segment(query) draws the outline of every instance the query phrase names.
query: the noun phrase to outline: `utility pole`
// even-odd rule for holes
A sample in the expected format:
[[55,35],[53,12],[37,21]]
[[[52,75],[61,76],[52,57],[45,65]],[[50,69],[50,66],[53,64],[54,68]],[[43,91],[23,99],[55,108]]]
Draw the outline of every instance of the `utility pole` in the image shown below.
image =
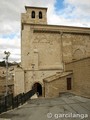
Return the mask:
[[4,59],[5,59],[6,69],[6,89],[5,96],[7,96],[8,92],[8,83],[7,85],[8,81],[8,59],[10,55],[10,52],[6,52],[5,50],[4,54],[6,55]]

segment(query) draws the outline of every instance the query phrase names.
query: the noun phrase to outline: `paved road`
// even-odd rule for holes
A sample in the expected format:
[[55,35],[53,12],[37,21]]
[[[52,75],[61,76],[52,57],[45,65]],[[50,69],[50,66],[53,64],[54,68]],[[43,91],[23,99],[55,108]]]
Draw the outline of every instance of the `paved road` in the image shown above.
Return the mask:
[[66,95],[67,96],[58,97],[60,98],[46,99],[42,98],[36,99],[31,100],[27,102],[28,103],[22,106],[17,109],[10,111],[1,115],[0,116],[0,120],[30,120],[90,120],[90,99],[83,98],[78,96],[74,96]]

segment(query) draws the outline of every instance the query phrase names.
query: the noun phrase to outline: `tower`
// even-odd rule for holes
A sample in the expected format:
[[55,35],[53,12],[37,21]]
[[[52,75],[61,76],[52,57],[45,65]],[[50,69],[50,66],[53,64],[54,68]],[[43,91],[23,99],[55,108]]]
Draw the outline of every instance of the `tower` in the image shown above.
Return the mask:
[[36,24],[47,24],[47,8],[40,8],[42,7],[38,8],[40,7],[35,7],[25,6],[26,12],[27,13],[22,13],[22,14],[21,17],[22,15],[21,21],[23,25],[23,23]]
[[[34,31],[32,31],[31,26],[36,25],[36,26],[39,25],[46,25],[47,23],[47,8],[39,7],[35,7],[25,6],[25,8],[26,12],[21,14],[21,59],[22,63],[21,61],[23,67],[26,68],[26,66],[29,68],[30,68],[31,64],[32,63],[28,63],[32,61],[31,59],[32,57],[30,56],[34,56],[32,52],[34,48],[33,47],[32,42],[34,38],[30,36],[32,36],[32,33],[34,33]],[[28,61],[27,64],[27,65],[26,65],[26,61]]]
[[47,8],[38,7],[34,7],[26,6],[25,9],[26,9],[26,13],[22,13],[21,16],[21,64],[23,71],[24,76],[22,80],[24,81],[25,90],[24,91],[26,92],[33,88],[33,86],[37,86],[37,92],[39,92],[39,94],[43,94],[44,96],[44,86],[43,79],[54,74],[59,71],[62,71],[62,67],[61,50],[61,41],[60,32],[55,31],[54,28],[50,30],[50,28],[48,28],[52,26],[47,25]]

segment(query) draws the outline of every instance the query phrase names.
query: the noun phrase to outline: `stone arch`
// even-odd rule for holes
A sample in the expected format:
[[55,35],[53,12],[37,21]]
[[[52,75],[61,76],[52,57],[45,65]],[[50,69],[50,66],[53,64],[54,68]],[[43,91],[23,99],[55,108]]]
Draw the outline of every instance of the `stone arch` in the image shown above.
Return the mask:
[[32,87],[32,89],[35,89],[36,93],[37,91],[38,96],[42,96],[42,87],[41,83],[37,82],[35,82]]
[[76,60],[84,58],[85,53],[86,52],[82,50],[78,48],[78,49],[75,50],[73,54],[73,59]]

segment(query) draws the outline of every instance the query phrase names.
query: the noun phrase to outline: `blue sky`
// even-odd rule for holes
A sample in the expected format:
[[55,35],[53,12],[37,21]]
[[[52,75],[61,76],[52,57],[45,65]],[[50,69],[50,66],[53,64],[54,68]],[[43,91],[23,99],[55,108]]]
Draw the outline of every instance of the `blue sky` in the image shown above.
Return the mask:
[[8,38],[12,40],[13,40],[16,35],[16,33],[11,33],[7,34],[4,34],[0,35],[0,38],[7,39]]
[[21,13],[25,12],[25,10],[24,6],[27,5],[39,7],[47,7],[48,9],[47,20],[48,18],[48,24],[59,25],[77,26],[84,27],[90,27],[90,0],[4,0],[0,1],[0,60],[3,60],[4,55],[4,51],[10,51],[11,53],[9,60],[12,61],[20,61],[20,56],[21,52],[20,47],[21,47],[20,42],[21,42],[20,31]]
[[64,4],[64,0],[57,0],[55,4],[55,8],[56,12],[60,10],[64,9],[65,5]]

